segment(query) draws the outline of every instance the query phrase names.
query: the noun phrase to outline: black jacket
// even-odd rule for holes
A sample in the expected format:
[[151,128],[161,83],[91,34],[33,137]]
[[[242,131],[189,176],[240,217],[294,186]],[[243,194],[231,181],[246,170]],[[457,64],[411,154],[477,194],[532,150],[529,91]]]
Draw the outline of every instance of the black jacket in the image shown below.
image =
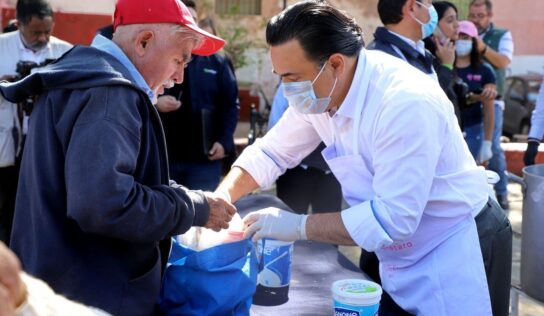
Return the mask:
[[207,153],[214,142],[220,142],[227,154],[233,154],[235,150],[233,136],[238,120],[239,109],[238,90],[236,79],[226,58],[218,54],[208,56],[194,56],[185,71],[183,83],[165,92],[181,101],[182,105],[178,110],[167,113],[161,113],[166,136],[170,160],[178,162],[209,162]]
[[167,156],[160,119],[148,96],[136,86],[126,68],[112,56],[95,48],[78,46],[69,51],[55,63],[19,82],[0,85],[2,95],[12,101],[22,100],[27,95],[40,95],[31,117],[21,168],[11,246],[21,260],[25,270],[44,280],[61,294],[83,303],[101,308],[115,315],[151,315],[161,286],[161,270],[168,255],[171,236],[185,232],[193,225],[204,225],[207,221],[209,209],[205,198],[201,192],[169,186]]

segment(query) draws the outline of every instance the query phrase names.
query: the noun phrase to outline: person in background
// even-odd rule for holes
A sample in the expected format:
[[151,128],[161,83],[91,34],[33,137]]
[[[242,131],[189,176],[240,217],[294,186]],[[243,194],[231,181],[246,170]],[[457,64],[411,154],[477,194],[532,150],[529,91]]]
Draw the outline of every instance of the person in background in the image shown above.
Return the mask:
[[83,305],[69,300],[55,293],[47,284],[40,280],[28,275],[21,271],[20,263],[15,254],[8,249],[1,241],[0,244],[0,316],[47,316],[51,315],[60,316],[106,316],[110,315],[101,310]]
[[531,125],[528,137],[528,143],[526,151],[524,155],[524,162],[526,166],[535,164],[535,159],[538,153],[538,148],[541,142],[544,138],[544,81],[540,87],[539,92],[534,110],[531,117]]
[[468,100],[463,100],[466,104],[461,110],[465,139],[474,158],[479,164],[486,164],[488,160],[492,157],[492,139],[494,127],[494,100],[497,95],[495,81],[495,75],[493,70],[489,65],[482,63],[480,54],[477,48],[476,44],[478,37],[477,29],[471,21],[461,21],[459,24],[459,37],[456,43],[456,52],[455,71],[458,77],[462,79],[468,86],[469,95]]
[[200,29],[183,3],[177,0],[120,0],[115,4],[113,41],[97,34],[90,47],[78,45],[54,63],[11,85],[0,84],[0,92],[7,99],[14,101],[36,95],[38,100],[33,111],[24,155],[22,161],[11,247],[20,259],[27,272],[45,281],[57,292],[69,298],[116,315],[145,316],[154,314],[164,271],[171,248],[171,237],[186,232],[193,226],[203,226],[217,231],[227,228],[236,208],[223,198],[209,192],[190,190],[170,180],[165,142],[159,116],[155,107],[156,96],[175,83],[181,83],[185,67],[193,55],[210,55],[223,47],[225,41]]
[[476,25],[480,36],[477,41],[477,48],[486,63],[487,62],[494,68],[496,79],[497,92],[499,99],[495,100],[494,128],[492,142],[492,149],[493,155],[488,164],[488,168],[498,174],[501,179],[494,186],[497,199],[502,208],[506,210],[509,206],[508,201],[508,192],[507,190],[508,178],[506,170],[506,161],[504,153],[500,145],[500,139],[502,135],[504,104],[502,98],[504,95],[504,83],[506,75],[506,69],[512,60],[514,51],[514,44],[511,32],[505,29],[499,28],[492,23],[493,13],[493,6],[491,0],[472,0],[469,6],[469,12],[468,19]]
[[[326,146],[321,142],[316,149],[300,162],[302,163],[292,169],[288,169],[276,181],[276,188],[277,196],[293,210],[300,214],[308,214],[310,206],[313,214],[339,211],[342,207],[342,196],[341,187],[339,183],[323,158],[321,153]],[[284,95],[283,87],[281,84],[276,91],[271,109],[268,125],[269,130],[277,123],[288,108],[288,101]]]
[[458,35],[458,12],[456,6],[452,3],[448,1],[434,1],[433,6],[436,10],[438,18],[438,23],[432,35],[423,39],[426,48],[434,57],[433,67],[437,74],[440,85],[452,103],[460,126],[462,126],[461,115],[456,89],[459,82],[453,70],[453,66],[455,59],[455,41]]
[[[16,6],[17,26],[19,30],[0,35],[0,81],[14,81],[27,74],[17,73],[22,71],[16,66],[21,62],[26,62],[29,71],[47,60],[53,60],[59,57],[72,47],[72,45],[51,35],[54,28],[54,16],[50,4],[44,0],[18,0]],[[8,101],[0,96],[0,240],[9,244],[15,204],[15,200],[18,177],[18,160],[22,152],[23,138],[27,133],[28,115],[23,113],[23,108],[14,103]]]
[[[273,207],[251,213],[244,218],[247,227],[244,235],[255,240],[266,237],[287,241],[304,239],[342,245],[356,245],[378,254],[384,294],[380,303],[379,315],[491,315],[488,287],[473,214],[491,214],[491,209],[500,207],[490,205],[486,172],[476,165],[465,143],[450,102],[434,79],[400,59],[380,52],[363,49],[362,30],[353,19],[324,1],[300,1],[272,18],[267,25],[266,34],[274,72],[280,76],[289,107],[274,127],[244,150],[216,192],[230,197],[234,201],[260,187],[267,188],[287,169],[296,166],[322,141],[327,145],[322,155],[342,186],[343,197],[350,206],[343,211],[321,214],[295,214]],[[413,15],[424,21],[428,20],[429,1],[422,5],[412,4]]]
[[[235,154],[234,133],[238,120],[239,107],[238,90],[236,79],[227,59],[222,54],[217,53],[209,56],[193,56],[185,71],[183,83],[174,86],[158,99],[157,107],[160,112],[165,132],[169,158],[171,179],[191,189],[212,190],[217,189],[222,173],[222,161],[226,156]],[[196,6],[193,1],[184,1],[196,19]]]

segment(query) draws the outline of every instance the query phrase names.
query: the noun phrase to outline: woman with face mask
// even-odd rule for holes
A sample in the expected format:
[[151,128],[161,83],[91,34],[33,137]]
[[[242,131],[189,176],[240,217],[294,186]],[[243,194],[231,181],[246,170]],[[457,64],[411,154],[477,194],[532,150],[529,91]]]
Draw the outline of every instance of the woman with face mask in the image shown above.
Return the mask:
[[472,155],[479,164],[485,164],[492,157],[491,142],[494,125],[494,100],[497,94],[495,84],[496,80],[493,70],[489,65],[482,63],[480,54],[477,49],[477,42],[478,32],[476,27],[471,21],[461,21],[459,24],[459,35],[455,45],[456,54],[455,67],[455,71],[458,77],[462,79],[468,86],[468,93],[465,97],[465,105],[461,110],[461,115],[463,123],[465,138]]
[[460,110],[457,95],[455,92],[455,85],[456,77],[453,71],[453,66],[455,59],[455,41],[458,35],[458,28],[457,9],[455,5],[448,1],[434,1],[433,5],[437,13],[438,19],[438,23],[432,35],[424,39],[425,47],[428,50],[436,57],[434,61],[433,66],[437,74],[440,85],[454,106],[455,112],[459,122],[461,123]]

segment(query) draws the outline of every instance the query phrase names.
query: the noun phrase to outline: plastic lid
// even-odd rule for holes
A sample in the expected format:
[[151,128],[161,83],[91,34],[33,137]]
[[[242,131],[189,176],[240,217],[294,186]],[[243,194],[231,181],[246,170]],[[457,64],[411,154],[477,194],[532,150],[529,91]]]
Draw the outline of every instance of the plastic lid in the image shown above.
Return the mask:
[[373,282],[361,279],[345,279],[336,281],[333,283],[331,288],[334,299],[345,304],[360,305],[369,305],[379,303],[382,294],[382,290],[381,286]]

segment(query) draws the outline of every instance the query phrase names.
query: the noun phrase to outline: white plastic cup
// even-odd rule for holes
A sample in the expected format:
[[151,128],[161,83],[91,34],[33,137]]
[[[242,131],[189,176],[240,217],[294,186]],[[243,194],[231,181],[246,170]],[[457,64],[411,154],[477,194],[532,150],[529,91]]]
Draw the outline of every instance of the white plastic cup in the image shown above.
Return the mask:
[[381,286],[373,282],[361,279],[346,279],[336,281],[333,283],[331,288],[333,296],[333,300],[334,316],[374,316],[378,314],[380,300],[382,294],[382,290]]

